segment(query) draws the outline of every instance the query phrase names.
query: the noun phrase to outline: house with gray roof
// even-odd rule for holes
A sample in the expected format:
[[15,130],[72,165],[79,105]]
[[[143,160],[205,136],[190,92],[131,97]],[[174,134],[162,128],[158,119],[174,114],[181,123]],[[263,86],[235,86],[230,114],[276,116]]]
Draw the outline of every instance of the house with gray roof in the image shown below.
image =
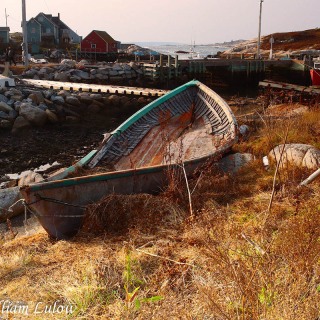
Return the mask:
[[45,14],[41,12],[35,17],[30,19],[27,23],[27,31],[28,43],[31,48],[32,53],[36,53],[39,52],[40,44],[47,47],[65,44],[74,43],[81,43],[81,37],[64,23],[60,18],[60,14],[58,12],[58,16],[53,16],[50,14]]

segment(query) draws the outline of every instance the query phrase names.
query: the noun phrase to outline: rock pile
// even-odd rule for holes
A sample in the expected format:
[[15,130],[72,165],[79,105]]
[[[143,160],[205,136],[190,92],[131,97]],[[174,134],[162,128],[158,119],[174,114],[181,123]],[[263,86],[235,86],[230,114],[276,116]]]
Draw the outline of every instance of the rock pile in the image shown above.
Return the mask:
[[43,67],[37,66],[27,70],[22,73],[22,77],[39,80],[62,81],[94,83],[103,83],[138,79],[143,73],[143,71],[139,65],[133,62],[129,63],[111,63],[99,62],[96,69],[84,64],[79,64],[76,66],[70,63],[64,63],[54,66],[47,66]]
[[15,134],[19,134],[32,126],[39,127],[45,126],[48,123],[71,122],[79,122],[84,115],[102,112],[110,114],[115,111],[120,112],[122,111],[127,112],[134,108],[141,107],[150,102],[150,99],[142,97],[121,96],[109,94],[82,93],[72,93],[67,91],[37,90],[11,88],[9,89],[0,89],[0,129],[6,129],[10,130]]

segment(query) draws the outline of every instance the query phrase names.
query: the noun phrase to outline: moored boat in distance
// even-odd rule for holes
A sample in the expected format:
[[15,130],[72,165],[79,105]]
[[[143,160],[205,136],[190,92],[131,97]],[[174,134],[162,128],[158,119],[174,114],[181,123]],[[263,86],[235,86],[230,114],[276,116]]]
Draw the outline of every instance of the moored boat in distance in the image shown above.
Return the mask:
[[181,86],[152,102],[133,115],[110,134],[106,134],[100,148],[88,162],[88,167],[92,168],[98,166],[112,168],[108,172],[61,180],[34,184],[21,188],[26,204],[37,216],[40,222],[49,235],[58,239],[64,239],[74,236],[82,226],[86,206],[99,200],[109,194],[123,194],[156,193],[165,187],[168,182],[167,169],[171,167],[181,168],[182,164],[187,176],[203,165],[215,160],[218,156],[227,152],[237,140],[238,129],[234,115],[226,102],[212,90],[195,79]]

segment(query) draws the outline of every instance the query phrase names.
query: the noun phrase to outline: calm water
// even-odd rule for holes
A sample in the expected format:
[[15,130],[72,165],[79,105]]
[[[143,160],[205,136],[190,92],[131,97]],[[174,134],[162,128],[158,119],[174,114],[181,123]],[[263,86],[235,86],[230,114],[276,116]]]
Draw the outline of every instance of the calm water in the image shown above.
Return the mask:
[[[225,47],[216,46],[212,45],[198,45],[194,46],[181,44],[182,45],[152,45],[148,46],[148,48],[154,51],[156,51],[163,54],[169,54],[173,56],[177,55],[176,51],[184,51],[189,52],[193,50],[194,54],[194,56],[198,56],[202,58],[206,57],[208,55],[214,55],[219,51],[224,51],[228,49]],[[178,53],[179,59],[187,59],[191,55],[189,54],[182,54]]]

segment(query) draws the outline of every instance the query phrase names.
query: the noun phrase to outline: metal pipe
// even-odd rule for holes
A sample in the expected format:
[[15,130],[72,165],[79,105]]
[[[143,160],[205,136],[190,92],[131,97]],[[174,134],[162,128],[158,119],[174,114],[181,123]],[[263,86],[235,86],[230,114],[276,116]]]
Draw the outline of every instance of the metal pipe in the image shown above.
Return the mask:
[[27,33],[26,14],[26,7],[25,0],[22,0],[22,22],[23,40],[22,47],[24,58],[24,63],[27,68],[28,65],[28,44]]
[[260,6],[259,23],[258,39],[257,50],[257,59],[260,59],[260,53],[261,37],[261,26],[262,10],[262,2],[265,0],[260,0]]

